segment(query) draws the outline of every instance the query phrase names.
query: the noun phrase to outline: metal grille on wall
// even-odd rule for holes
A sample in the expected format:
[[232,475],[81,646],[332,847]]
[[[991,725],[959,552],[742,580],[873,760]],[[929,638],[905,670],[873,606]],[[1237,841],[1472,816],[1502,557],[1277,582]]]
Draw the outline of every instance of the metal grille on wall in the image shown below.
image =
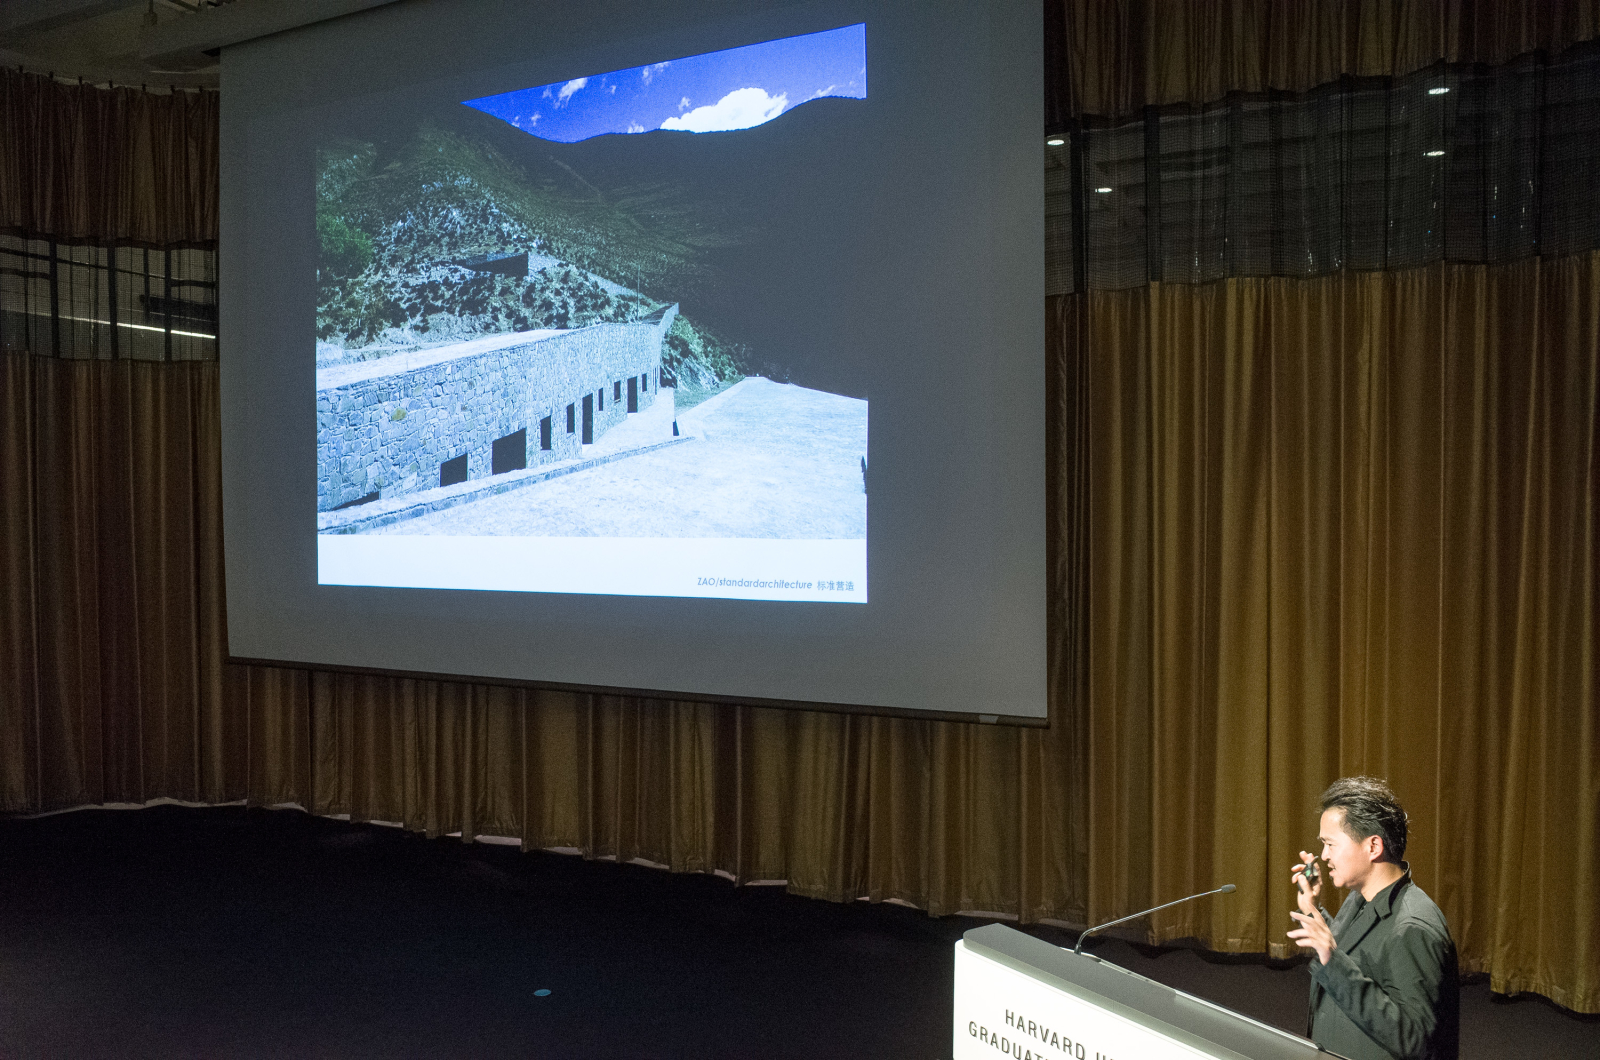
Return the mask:
[[142,247],[57,244],[48,240],[0,235],[0,348],[71,359],[214,360],[217,356],[216,254],[212,249],[184,248],[151,249]]
[[1500,264],[1535,255],[1555,256],[1600,249],[1600,45],[1585,43],[1550,61],[1537,53],[1496,68],[1439,65],[1399,79],[1349,79],[1302,94],[1240,95],[1207,107],[1151,108],[1141,120],[1112,127],[1084,126],[1046,150],[1047,293],[1136,287],[1152,281],[1199,283],[1231,276],[1315,276],[1342,270],[1400,269],[1441,261]]

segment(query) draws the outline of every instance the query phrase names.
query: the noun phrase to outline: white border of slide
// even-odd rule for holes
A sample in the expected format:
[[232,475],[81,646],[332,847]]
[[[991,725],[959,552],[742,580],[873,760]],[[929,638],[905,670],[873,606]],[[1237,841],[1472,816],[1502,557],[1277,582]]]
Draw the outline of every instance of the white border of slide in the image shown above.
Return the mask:
[[867,604],[866,540],[720,539],[403,535],[322,535],[318,536],[318,584],[669,597],[692,597]]

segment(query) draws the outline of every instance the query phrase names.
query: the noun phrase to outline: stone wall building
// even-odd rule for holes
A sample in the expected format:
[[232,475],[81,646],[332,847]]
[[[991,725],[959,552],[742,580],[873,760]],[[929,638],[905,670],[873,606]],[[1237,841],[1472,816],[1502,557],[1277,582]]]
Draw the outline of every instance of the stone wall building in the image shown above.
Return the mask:
[[317,371],[318,511],[327,511],[578,456],[609,428],[654,403],[660,384],[662,344],[679,308],[674,304],[638,322],[597,324],[578,329],[496,335],[443,347],[323,368]]

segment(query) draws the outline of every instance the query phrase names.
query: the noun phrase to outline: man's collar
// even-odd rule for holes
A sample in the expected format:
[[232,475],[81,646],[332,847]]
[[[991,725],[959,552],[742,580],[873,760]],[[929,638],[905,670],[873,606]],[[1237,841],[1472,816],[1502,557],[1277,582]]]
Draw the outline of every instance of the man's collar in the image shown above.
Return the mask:
[[1411,874],[1408,862],[1400,862],[1401,876],[1382,889],[1369,903],[1374,907],[1374,912],[1380,917],[1386,917],[1392,910],[1393,902],[1402,885],[1408,882]]

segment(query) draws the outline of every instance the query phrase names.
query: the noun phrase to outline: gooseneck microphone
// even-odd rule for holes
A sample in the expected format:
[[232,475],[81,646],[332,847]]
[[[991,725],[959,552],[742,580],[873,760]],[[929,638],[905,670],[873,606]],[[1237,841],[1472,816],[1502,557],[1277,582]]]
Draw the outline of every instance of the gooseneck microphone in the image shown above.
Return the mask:
[[1081,934],[1074,949],[1074,954],[1080,954],[1084,942],[1090,935],[1103,930],[1191,900],[1216,894],[1231,893],[1236,890],[1236,886],[1230,883],[1216,889],[1183,898],[1125,917],[1089,928]]

